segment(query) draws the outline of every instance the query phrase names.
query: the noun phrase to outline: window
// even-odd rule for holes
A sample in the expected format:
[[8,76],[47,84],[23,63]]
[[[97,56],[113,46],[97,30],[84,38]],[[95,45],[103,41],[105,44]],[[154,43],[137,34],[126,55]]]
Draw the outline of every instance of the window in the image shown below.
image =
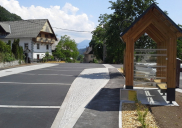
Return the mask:
[[24,45],[24,49],[28,49],[28,43],[25,43]]
[[45,34],[45,37],[48,38],[48,34]]
[[39,44],[37,44],[37,49],[39,49]]
[[48,50],[49,49],[49,45],[46,45],[46,49]]

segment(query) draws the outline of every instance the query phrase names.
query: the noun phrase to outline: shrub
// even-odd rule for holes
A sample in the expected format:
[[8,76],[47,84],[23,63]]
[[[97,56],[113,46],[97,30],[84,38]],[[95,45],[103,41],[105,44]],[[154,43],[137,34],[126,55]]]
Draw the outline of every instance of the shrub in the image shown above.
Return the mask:
[[45,55],[46,56],[42,58],[43,63],[44,62],[47,62],[49,60],[54,60],[54,56],[50,55],[49,52],[46,52]]
[[138,100],[136,95],[135,94],[135,99],[134,97],[136,108],[137,108],[138,120],[142,125],[142,128],[148,128],[149,125],[146,123],[146,119],[145,119],[147,115],[148,111],[148,108],[139,101]]
[[23,48],[19,46],[19,39],[18,39],[14,40],[14,41],[12,45],[12,50],[11,47],[11,42],[9,39],[8,43],[6,43],[0,40],[0,62],[7,62],[14,61],[15,59],[19,60],[18,59],[22,60],[24,59]]

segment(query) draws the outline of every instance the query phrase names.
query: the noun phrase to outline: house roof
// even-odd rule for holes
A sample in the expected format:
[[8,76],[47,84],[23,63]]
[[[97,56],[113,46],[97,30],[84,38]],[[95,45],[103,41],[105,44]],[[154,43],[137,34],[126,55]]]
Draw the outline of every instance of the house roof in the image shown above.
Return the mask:
[[10,33],[11,33],[10,26],[10,25],[2,23],[0,23],[0,25],[4,30],[5,32]]
[[92,47],[87,47],[85,53],[83,54],[93,54],[92,49]]
[[182,33],[182,29],[177,25],[176,26],[176,22],[175,24],[174,21],[169,18],[155,3],[153,3],[150,7],[139,16],[128,28],[124,30],[124,32],[120,34],[120,38],[121,37],[127,33],[139,20],[141,20],[142,17],[144,17],[144,15],[150,11],[152,9],[156,8],[169,22],[181,33]]
[[[6,25],[4,26],[10,25],[11,33],[6,36],[0,37],[3,38],[26,38],[28,37],[33,38],[37,37],[37,36],[42,29],[46,22],[48,22],[50,26],[51,26],[48,20],[49,19],[34,19],[30,20],[24,20],[14,21],[10,21],[0,22],[0,24]],[[53,30],[53,33],[55,36],[54,32]],[[52,27],[51,28],[52,30]],[[57,38],[56,39],[57,41]]]

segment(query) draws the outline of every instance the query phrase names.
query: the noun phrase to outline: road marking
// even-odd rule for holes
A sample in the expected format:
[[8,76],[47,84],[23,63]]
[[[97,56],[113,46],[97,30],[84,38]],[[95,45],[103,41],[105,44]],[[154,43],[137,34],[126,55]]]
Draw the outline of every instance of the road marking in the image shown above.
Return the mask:
[[15,82],[0,82],[0,83],[11,84],[37,84],[41,85],[48,84],[61,85],[71,85],[71,82],[70,84],[68,83],[29,83]]
[[38,70],[43,70],[56,71],[83,71],[81,70],[54,70],[50,69],[52,70],[48,69],[40,69]]
[[34,70],[38,70],[42,68],[48,68],[53,66],[57,66],[59,64],[41,64],[37,65],[33,65],[29,66],[18,67],[9,69],[1,70],[0,73],[0,77],[8,76],[11,75],[20,73]]
[[86,69],[84,68],[89,69],[86,67],[49,67],[52,68],[60,68],[58,69],[65,68],[79,68]]
[[59,74],[37,74],[25,73],[21,73],[19,74],[30,75],[55,75],[68,76],[73,76],[75,75],[71,75]]
[[106,67],[104,68],[116,68],[112,66],[113,65],[107,64],[102,64]]
[[26,106],[12,105],[0,105],[0,108],[60,108],[62,106]]

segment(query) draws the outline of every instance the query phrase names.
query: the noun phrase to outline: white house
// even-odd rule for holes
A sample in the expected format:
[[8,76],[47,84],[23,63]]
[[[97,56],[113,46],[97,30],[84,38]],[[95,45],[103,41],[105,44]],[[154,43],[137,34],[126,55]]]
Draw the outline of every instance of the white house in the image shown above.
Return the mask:
[[28,55],[28,56],[31,60],[36,59],[42,59],[45,55],[46,52],[50,52],[48,53],[52,54],[52,44],[54,44],[57,39],[53,30],[48,20],[49,19],[35,19],[33,20],[26,20],[14,21],[10,21],[0,22],[0,39],[5,42],[8,42],[8,40],[11,40],[11,43],[13,43],[13,40],[16,39],[20,39],[19,45],[23,47],[24,51],[27,47],[30,51],[30,52]]

